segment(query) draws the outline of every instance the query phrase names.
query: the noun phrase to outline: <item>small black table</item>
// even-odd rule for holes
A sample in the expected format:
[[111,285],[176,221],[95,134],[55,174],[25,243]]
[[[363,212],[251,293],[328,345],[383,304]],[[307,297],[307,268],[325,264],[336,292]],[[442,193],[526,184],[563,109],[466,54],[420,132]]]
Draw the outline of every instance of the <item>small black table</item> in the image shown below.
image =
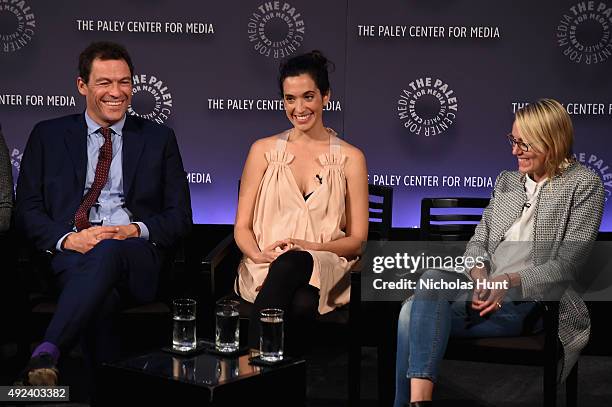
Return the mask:
[[252,351],[248,354],[232,358],[222,357],[206,353],[188,357],[175,355],[160,351],[156,351],[116,362],[102,364],[99,373],[99,383],[95,405],[107,406],[130,405],[223,406],[260,405],[271,406],[304,406],[306,391],[306,369],[304,360],[295,360],[273,367],[260,367],[249,364],[249,357],[256,355],[257,351]]

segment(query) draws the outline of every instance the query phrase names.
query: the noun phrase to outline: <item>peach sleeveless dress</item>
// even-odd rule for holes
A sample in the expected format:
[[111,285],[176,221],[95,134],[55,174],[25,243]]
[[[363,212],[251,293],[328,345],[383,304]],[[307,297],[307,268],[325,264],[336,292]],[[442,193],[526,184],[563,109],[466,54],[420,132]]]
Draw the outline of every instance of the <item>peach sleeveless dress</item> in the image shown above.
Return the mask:
[[[328,129],[330,136],[330,151],[319,156],[319,162],[323,168],[320,174],[322,178],[321,183],[305,201],[289,167],[295,157],[285,149],[291,129],[278,136],[276,148],[265,153],[268,165],[259,186],[254,209],[253,228],[256,241],[260,250],[279,240],[293,238],[322,243],[336,240],[345,236],[344,230],[346,221],[345,212],[346,178],[344,172],[344,164],[348,158],[341,152],[341,147],[334,130]],[[314,260],[313,272],[309,284],[320,289],[318,312],[324,314],[331,311],[336,307],[347,304],[350,299],[350,280],[348,272],[356,260],[350,261],[331,252],[308,250]],[[239,267],[238,283],[239,293],[243,299],[253,303],[268,272],[270,263],[256,264],[244,255]]]

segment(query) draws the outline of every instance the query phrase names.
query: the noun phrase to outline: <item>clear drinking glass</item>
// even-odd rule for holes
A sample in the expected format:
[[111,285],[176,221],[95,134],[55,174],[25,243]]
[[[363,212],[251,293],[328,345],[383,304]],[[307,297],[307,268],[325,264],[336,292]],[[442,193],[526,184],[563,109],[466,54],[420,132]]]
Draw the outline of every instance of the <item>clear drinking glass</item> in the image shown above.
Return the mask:
[[260,313],[260,325],[261,329],[260,340],[260,358],[265,361],[273,362],[283,360],[284,336],[283,318],[284,312],[280,309],[270,308],[268,309],[263,309]]
[[173,301],[173,349],[180,351],[188,351],[196,348],[196,301],[192,299],[177,299]]
[[216,350],[222,352],[233,352],[238,350],[239,346],[239,302],[234,300],[225,299],[217,302],[215,313],[216,320],[215,343]]

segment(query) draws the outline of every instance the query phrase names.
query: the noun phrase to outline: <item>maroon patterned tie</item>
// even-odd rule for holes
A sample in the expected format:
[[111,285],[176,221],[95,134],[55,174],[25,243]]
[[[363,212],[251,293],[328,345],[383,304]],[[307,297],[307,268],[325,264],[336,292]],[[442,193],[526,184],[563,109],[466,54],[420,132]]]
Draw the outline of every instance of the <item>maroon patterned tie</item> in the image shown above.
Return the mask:
[[100,150],[93,183],[91,187],[83,199],[75,215],[75,225],[78,231],[85,229],[90,227],[89,216],[90,210],[98,198],[102,189],[107,181],[112,158],[112,150],[111,129],[102,127],[98,130],[104,137],[104,142]]

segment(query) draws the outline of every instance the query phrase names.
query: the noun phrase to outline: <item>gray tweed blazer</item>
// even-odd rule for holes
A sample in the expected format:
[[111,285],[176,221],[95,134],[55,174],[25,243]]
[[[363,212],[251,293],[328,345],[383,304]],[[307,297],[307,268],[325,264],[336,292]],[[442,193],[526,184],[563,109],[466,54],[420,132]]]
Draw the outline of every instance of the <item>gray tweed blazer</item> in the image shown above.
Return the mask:
[[7,147],[0,127],[0,233],[7,231],[9,229],[10,223],[11,213],[13,205],[13,187],[11,163]]
[[[583,301],[569,285],[576,278],[576,274],[585,261],[597,236],[602,216],[604,201],[604,189],[599,176],[575,161],[559,175],[549,180],[543,185],[537,200],[534,221],[532,255],[533,267],[520,271],[523,298],[537,300],[550,299],[550,292],[561,287],[559,313],[559,338],[563,346],[564,353],[559,380],[565,379],[588,340],[590,331],[590,319]],[[521,213],[523,206],[527,200],[524,187],[525,177],[518,172],[504,171],[498,176],[490,203],[484,211],[482,219],[467,247],[466,256],[482,256],[486,258],[494,252],[504,235]]]

